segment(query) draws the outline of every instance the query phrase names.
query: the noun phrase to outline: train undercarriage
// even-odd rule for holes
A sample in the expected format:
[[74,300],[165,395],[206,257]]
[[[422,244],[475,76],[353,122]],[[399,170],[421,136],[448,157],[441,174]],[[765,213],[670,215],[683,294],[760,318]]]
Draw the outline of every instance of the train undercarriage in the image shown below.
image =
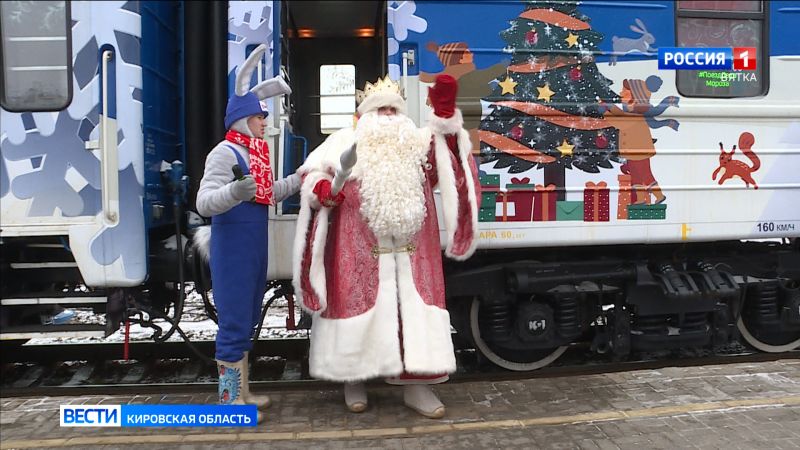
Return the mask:
[[447,284],[452,321],[458,333],[488,361],[509,370],[522,371],[534,370],[552,363],[570,346],[584,344],[595,352],[622,359],[632,353],[685,348],[721,348],[738,339],[763,352],[784,352],[800,347],[800,255],[796,243],[733,242],[679,246],[669,245],[648,246],[646,257],[641,246],[627,246],[536,250],[539,260],[522,259],[523,254],[511,255],[506,252],[486,253],[465,264],[449,266]]
[[[446,262],[448,305],[459,345],[476,349],[483,360],[512,371],[531,371],[552,363],[571,346],[584,345],[593,352],[621,359],[633,353],[686,348],[718,349],[738,340],[764,352],[782,352],[800,348],[800,250],[797,242],[725,242],[685,245],[613,246],[524,250],[482,251],[466,262]],[[151,277],[144,286],[103,290],[77,290],[82,279],[62,242],[55,238],[46,241],[4,240],[2,329],[4,342],[16,336],[53,336],[61,332],[67,335],[94,332],[98,337],[114,332],[127,319],[151,327],[155,318],[163,318],[168,324],[157,329],[154,338],[164,340],[177,330],[183,306],[174,245],[151,245]],[[68,306],[90,306],[107,317],[105,325],[61,327],[35,325],[20,312],[46,310],[50,302]],[[194,256],[190,245],[184,245],[184,281],[193,280],[205,303],[208,316],[216,319],[207,268]],[[289,281],[273,285],[281,295],[291,293]]]

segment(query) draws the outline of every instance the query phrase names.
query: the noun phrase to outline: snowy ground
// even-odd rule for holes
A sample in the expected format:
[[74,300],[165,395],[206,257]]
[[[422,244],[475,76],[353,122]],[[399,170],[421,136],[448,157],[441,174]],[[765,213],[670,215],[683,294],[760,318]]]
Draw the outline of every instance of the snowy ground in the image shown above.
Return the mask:
[[[193,341],[201,341],[214,340],[217,333],[217,324],[207,317],[200,292],[195,291],[192,283],[186,283],[186,298],[183,312],[179,325],[186,335]],[[303,338],[307,336],[307,330],[298,330],[294,331],[286,329],[286,322],[288,315],[288,301],[284,298],[279,298],[274,301],[267,314],[260,335],[260,339]],[[25,345],[38,345],[62,343],[115,343],[124,341],[124,325],[119,330],[106,338],[98,337],[48,338],[32,339]],[[97,324],[105,324],[105,314],[94,314],[91,308],[74,308],[75,316],[70,323]],[[154,329],[131,324],[129,337],[131,342],[151,341]],[[164,320],[155,320],[165,332],[169,330],[169,325]],[[300,307],[295,304],[295,323],[300,319]],[[177,332],[170,337],[168,341],[183,341]],[[272,296],[272,290],[265,295],[264,303]],[[172,317],[173,311],[168,314]]]

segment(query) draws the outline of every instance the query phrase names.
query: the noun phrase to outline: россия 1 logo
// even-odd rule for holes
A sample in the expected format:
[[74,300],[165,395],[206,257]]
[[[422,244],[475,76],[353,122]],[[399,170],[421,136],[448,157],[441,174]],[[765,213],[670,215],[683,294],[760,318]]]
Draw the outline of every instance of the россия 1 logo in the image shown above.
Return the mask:
[[737,70],[754,71],[757,67],[756,59],[757,51],[756,47],[741,47],[731,48],[727,47],[711,48],[695,48],[661,47],[658,53],[658,70]]

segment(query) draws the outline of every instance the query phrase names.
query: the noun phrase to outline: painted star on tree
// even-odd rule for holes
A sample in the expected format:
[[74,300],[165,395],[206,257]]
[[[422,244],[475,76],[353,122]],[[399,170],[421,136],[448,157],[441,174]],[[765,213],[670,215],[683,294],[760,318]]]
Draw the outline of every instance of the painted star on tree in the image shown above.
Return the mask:
[[497,83],[501,86],[502,90],[501,95],[510,94],[515,95],[515,88],[518,83],[514,81],[511,77],[507,75],[506,79],[504,81]]
[[537,98],[545,101],[546,102],[550,102],[551,98],[555,93],[550,88],[549,84],[545,84],[543,87],[539,87],[537,88],[538,92],[538,96]]

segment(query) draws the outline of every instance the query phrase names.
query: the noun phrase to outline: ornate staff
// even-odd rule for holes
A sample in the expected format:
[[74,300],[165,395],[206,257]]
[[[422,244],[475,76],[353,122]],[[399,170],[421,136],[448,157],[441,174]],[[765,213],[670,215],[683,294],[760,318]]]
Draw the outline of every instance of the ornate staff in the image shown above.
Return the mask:
[[341,168],[337,170],[333,180],[331,195],[335,196],[340,192],[351,172],[352,168],[357,162],[356,144],[353,144],[353,146],[342,154],[340,158],[340,162]]

